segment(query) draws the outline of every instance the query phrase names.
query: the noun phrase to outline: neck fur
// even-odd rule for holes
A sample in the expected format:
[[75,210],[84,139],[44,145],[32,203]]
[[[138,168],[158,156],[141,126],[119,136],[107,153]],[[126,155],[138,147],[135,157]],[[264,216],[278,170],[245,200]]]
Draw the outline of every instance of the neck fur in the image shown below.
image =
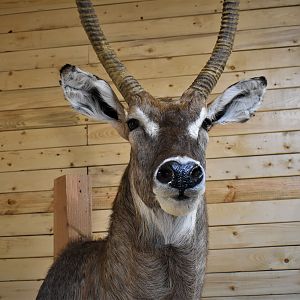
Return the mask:
[[169,214],[165,212],[160,208],[148,208],[143,201],[136,190],[134,183],[130,179],[131,192],[133,200],[134,205],[137,213],[142,224],[143,236],[151,235],[155,240],[158,240],[158,236],[162,238],[162,244],[167,245],[182,246],[192,239],[196,224],[197,209],[188,214],[184,216],[174,216]]

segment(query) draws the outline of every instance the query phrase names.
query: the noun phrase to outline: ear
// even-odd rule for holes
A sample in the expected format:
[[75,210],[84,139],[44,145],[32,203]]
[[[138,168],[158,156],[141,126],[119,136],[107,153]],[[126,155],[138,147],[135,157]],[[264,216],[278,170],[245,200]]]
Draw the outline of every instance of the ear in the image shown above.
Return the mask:
[[126,113],[124,108],[117,98],[114,92],[106,81],[101,79],[96,76],[81,70],[77,67],[67,64],[60,70],[61,79],[60,83],[63,89],[65,97],[70,103],[75,110],[82,114],[97,120],[105,121],[111,123],[113,127],[115,127],[121,136],[127,139],[128,132],[125,122],[125,117]]
[[255,112],[262,102],[262,98],[266,89],[267,81],[265,77],[257,77],[246,80],[242,80],[231,86],[228,89],[209,105],[208,110],[207,118],[204,122],[204,124],[208,123],[212,125],[217,124],[225,124],[231,122],[245,122],[250,119],[250,117],[254,115],[254,111]]

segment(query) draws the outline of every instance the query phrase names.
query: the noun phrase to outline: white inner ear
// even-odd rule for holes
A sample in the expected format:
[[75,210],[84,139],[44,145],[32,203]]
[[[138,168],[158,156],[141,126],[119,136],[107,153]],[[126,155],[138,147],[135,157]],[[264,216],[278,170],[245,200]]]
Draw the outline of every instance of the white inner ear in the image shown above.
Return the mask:
[[198,138],[200,127],[201,127],[203,122],[207,115],[207,111],[206,107],[203,107],[201,110],[199,117],[196,120],[189,124],[188,129],[188,133],[192,138],[197,140]]
[[108,105],[112,107],[119,112],[119,107],[117,106],[116,101],[118,101],[116,95],[108,83],[104,80],[97,80],[94,84],[95,86],[100,92],[103,99]]
[[[243,80],[228,88],[225,92],[215,99],[212,103],[208,108],[208,118],[212,120],[214,124],[225,124],[231,122],[244,122],[248,120],[262,103],[262,98],[265,92],[266,88],[258,78],[251,78],[253,79]],[[224,115],[217,120],[215,120],[215,115],[224,110]]]
[[135,117],[143,123],[145,130],[149,136],[154,137],[155,137],[158,135],[159,131],[159,124],[150,119],[141,109],[137,107],[134,112],[130,117]]

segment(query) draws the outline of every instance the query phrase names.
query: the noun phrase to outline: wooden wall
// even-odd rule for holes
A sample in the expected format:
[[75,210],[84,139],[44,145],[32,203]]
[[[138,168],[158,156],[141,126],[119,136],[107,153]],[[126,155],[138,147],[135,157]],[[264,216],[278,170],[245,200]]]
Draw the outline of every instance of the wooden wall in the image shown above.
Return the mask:
[[[265,75],[269,83],[264,103],[254,119],[244,124],[221,126],[212,129],[208,153],[207,199],[209,204],[210,248],[204,297],[213,300],[278,299],[300,300],[300,55],[300,0],[241,0],[240,22],[234,50],[220,81],[214,91],[214,95],[242,78]],[[129,146],[108,125],[96,123],[74,113],[67,104],[58,85],[58,70],[65,63],[77,64],[107,79],[93,52],[80,25],[73,0],[7,0],[0,2],[0,215],[0,299],[33,299],[52,260],[53,245],[52,230],[52,187],[54,178],[66,173],[88,173],[92,175],[94,200],[93,229],[96,236],[103,235],[107,228],[111,205],[122,173],[128,160]],[[95,0],[104,30],[121,59],[148,90],[156,96],[180,96],[204,64],[213,46],[219,26],[221,3],[217,0]]]

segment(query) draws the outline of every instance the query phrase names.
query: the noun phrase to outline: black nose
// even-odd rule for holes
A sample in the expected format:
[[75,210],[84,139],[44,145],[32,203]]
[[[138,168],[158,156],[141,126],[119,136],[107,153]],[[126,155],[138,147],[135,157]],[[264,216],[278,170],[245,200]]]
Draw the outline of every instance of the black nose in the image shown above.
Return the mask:
[[60,74],[62,74],[62,73],[70,71],[70,68],[73,72],[75,68],[76,67],[69,64],[65,64],[60,70]]
[[194,162],[188,162],[183,164],[176,161],[169,161],[160,166],[158,170],[156,177],[159,182],[163,184],[167,184],[172,187],[177,189],[181,192],[189,188],[192,188],[201,183],[204,177],[203,170],[199,165]]

